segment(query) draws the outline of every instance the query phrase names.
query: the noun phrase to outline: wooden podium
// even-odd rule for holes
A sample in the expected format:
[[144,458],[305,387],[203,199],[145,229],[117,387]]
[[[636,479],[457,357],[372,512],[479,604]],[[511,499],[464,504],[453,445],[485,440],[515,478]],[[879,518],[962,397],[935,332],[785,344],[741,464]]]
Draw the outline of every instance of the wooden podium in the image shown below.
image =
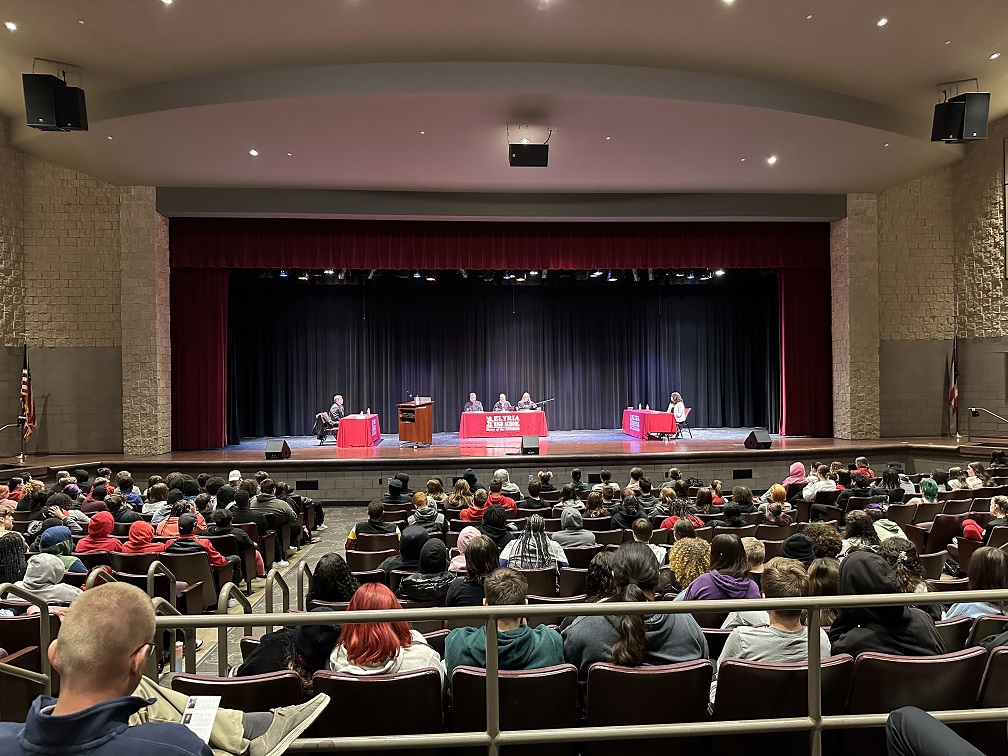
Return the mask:
[[398,436],[401,444],[412,444],[416,446],[421,444],[432,445],[432,413],[433,401],[421,403],[411,402],[398,404]]

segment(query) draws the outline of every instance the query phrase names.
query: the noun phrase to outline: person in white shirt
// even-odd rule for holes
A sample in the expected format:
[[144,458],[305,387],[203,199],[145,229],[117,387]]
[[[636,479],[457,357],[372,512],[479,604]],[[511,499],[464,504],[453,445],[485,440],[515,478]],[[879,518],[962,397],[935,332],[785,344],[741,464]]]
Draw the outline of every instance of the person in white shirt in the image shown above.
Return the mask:
[[816,470],[816,480],[808,483],[802,490],[802,497],[805,501],[810,502],[814,501],[816,494],[820,491],[825,491],[836,490],[837,485],[835,481],[829,479],[829,469],[824,465],[820,465]]
[[670,397],[670,401],[667,410],[673,414],[677,423],[682,423],[686,418],[686,409],[681,395],[677,392],[673,392]]

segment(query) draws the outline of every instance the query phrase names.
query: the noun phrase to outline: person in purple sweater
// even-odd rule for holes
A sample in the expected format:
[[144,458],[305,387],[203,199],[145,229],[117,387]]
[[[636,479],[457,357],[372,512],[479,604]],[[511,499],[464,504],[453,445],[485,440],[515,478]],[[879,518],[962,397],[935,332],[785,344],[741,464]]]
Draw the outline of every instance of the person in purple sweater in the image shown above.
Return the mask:
[[760,598],[760,591],[756,584],[748,577],[748,563],[744,547],[740,538],[733,534],[719,534],[714,537],[711,544],[711,552],[710,571],[701,575],[692,581],[686,589],[677,595],[675,600],[704,600],[754,598]]

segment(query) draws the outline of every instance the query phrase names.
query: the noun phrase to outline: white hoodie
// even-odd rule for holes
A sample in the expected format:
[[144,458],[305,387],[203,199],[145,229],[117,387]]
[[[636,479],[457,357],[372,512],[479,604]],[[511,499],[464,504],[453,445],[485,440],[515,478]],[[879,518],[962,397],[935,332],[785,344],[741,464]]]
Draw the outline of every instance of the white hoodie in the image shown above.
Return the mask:
[[437,651],[430,647],[423,635],[415,630],[411,630],[412,646],[401,648],[395,656],[379,664],[364,666],[357,665],[347,658],[345,647],[341,644],[336,645],[330,656],[330,670],[358,676],[366,676],[388,674],[395,674],[402,671],[430,668],[438,670],[444,688],[446,676],[446,668]]

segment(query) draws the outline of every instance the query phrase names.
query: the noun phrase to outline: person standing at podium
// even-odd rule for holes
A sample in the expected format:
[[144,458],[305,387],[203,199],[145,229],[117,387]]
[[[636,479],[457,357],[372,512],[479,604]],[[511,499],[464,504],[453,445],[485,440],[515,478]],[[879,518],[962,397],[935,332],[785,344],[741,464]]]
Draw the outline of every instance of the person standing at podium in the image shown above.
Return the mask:
[[500,393],[498,401],[494,406],[493,411],[496,412],[509,412],[514,411],[513,405],[508,401],[505,393]]
[[475,392],[471,392],[469,395],[469,400],[464,406],[464,412],[483,412],[484,410],[482,403],[478,400]]
[[532,401],[528,392],[524,392],[521,399],[515,408],[520,411],[537,410],[539,405]]

